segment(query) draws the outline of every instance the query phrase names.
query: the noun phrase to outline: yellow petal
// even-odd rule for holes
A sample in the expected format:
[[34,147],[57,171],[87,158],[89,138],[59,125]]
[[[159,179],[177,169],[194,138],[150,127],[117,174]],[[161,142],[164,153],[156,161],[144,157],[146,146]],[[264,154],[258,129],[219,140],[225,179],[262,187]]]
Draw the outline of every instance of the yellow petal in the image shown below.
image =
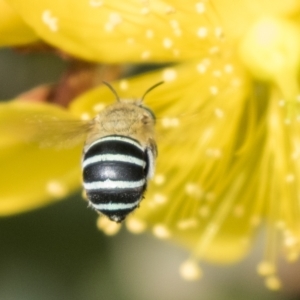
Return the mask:
[[27,26],[20,16],[3,0],[0,0],[0,46],[13,46],[26,44],[34,42],[38,40],[37,36],[31,28]]
[[74,1],[69,0],[61,1],[7,0],[37,33],[43,39],[59,48],[76,56],[90,60],[106,62],[169,61],[198,57],[210,51],[216,51],[216,47],[222,46],[222,29],[214,5],[210,2],[206,2],[205,7],[194,1],[164,1],[154,0],[150,2],[137,0],[127,1],[114,0],[108,1],[96,0],[82,1],[84,0]]
[[37,208],[56,201],[65,197],[80,187],[80,158],[82,146],[69,149],[43,148],[36,142],[29,143],[32,137],[33,131],[27,131],[24,125],[25,119],[30,119],[37,115],[44,114],[58,118],[66,118],[71,116],[68,113],[51,105],[14,101],[15,102],[1,103],[0,108],[0,133],[1,137],[0,152],[1,179],[0,200],[0,215],[5,216]]
[[229,1],[225,0],[205,1],[192,1],[168,0],[162,1],[154,0],[150,2],[137,0],[129,1],[112,0],[108,2],[102,0],[54,1],[47,0],[38,2],[31,0],[26,1],[18,0],[7,0],[37,33],[46,41],[69,53],[89,60],[110,62],[167,61],[182,60],[188,58],[195,58],[202,54],[222,48],[223,44],[233,38],[239,38],[255,19],[268,15],[295,15],[300,8],[298,0],[279,1],[264,0],[263,3],[249,0],[243,0]]

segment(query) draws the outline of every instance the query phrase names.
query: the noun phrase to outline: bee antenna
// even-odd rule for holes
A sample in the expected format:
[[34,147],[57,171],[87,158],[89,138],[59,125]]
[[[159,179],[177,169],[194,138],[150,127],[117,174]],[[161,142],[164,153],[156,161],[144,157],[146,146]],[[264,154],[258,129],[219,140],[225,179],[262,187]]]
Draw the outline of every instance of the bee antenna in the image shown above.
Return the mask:
[[160,85],[164,83],[164,81],[160,81],[162,82],[159,82],[152,86],[147,90],[146,91],[142,97],[141,98],[140,102],[142,103],[146,95],[151,91]]
[[102,80],[103,84],[104,84],[110,89],[115,96],[117,101],[120,102],[120,99],[116,91],[112,86],[112,85],[107,82],[103,81]]

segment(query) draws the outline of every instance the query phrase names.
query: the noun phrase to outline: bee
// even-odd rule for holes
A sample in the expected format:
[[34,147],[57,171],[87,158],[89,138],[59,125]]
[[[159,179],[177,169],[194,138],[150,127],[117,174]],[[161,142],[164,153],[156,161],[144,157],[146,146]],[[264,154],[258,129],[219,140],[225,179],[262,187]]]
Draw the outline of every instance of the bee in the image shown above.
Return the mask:
[[164,82],[159,82],[148,89],[140,99],[120,99],[114,88],[109,83],[103,82],[116,97],[116,101],[101,111],[91,120],[87,121],[52,118],[48,115],[38,114],[28,119],[26,132],[33,132],[28,135],[23,133],[23,137],[32,136],[28,142],[37,142],[40,148],[52,147],[57,148],[68,148],[73,147],[84,140],[83,150],[81,162],[83,187],[89,206],[113,221],[120,222],[124,220],[126,216],[137,208],[144,196],[148,180],[153,176],[157,154],[157,147],[155,139],[155,115],[148,107],[144,106],[143,101],[146,95],[152,90]]
[[116,222],[120,222],[124,220],[126,216],[137,208],[142,200],[147,187],[147,181],[153,176],[155,167],[155,160],[157,156],[157,148],[154,129],[155,121],[154,113],[148,108],[143,105],[144,97],[152,90],[164,82],[160,82],[149,88],[144,94],[140,100],[123,101],[110,84],[104,82],[116,97],[116,102],[106,108],[96,116],[93,120],[84,145],[82,161],[83,186],[90,205],[97,211],[105,215],[111,220]]

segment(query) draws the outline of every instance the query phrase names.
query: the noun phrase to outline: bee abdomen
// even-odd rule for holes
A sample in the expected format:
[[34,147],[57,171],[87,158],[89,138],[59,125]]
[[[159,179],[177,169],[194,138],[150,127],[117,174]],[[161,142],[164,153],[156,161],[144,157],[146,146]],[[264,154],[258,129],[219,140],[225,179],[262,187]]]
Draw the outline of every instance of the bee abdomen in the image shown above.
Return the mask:
[[138,142],[130,138],[122,136],[106,136],[92,143],[88,148],[83,158],[83,175],[84,187],[86,191],[87,197],[93,207],[100,212],[108,216],[111,220],[119,222],[123,220],[127,215],[137,207],[142,199],[147,183],[147,176],[148,162],[147,153]]

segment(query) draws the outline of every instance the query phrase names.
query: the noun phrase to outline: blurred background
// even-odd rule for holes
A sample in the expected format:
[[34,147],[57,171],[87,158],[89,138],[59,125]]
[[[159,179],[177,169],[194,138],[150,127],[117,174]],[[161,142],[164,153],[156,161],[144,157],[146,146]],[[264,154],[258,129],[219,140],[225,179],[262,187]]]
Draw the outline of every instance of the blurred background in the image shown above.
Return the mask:
[[[281,292],[273,292],[266,289],[261,278],[256,274],[256,266],[261,259],[263,252],[263,233],[250,254],[244,261],[236,265],[223,267],[201,263],[205,276],[198,282],[186,282],[179,276],[178,267],[188,256],[187,252],[169,243],[160,241],[149,235],[134,236],[123,229],[119,234],[113,237],[108,237],[96,229],[96,213],[87,208],[86,202],[82,200],[80,193],[61,202],[24,214],[0,219],[0,300],[71,299],[73,300],[86,299],[125,300],[130,299],[153,300],[224,300],[228,299],[259,300],[300,300],[300,264],[289,265],[282,262],[280,272],[284,286]],[[40,54],[21,55],[11,50],[3,49],[0,52],[0,100],[7,100],[40,84],[56,81],[67,67],[66,63],[52,55]]]

